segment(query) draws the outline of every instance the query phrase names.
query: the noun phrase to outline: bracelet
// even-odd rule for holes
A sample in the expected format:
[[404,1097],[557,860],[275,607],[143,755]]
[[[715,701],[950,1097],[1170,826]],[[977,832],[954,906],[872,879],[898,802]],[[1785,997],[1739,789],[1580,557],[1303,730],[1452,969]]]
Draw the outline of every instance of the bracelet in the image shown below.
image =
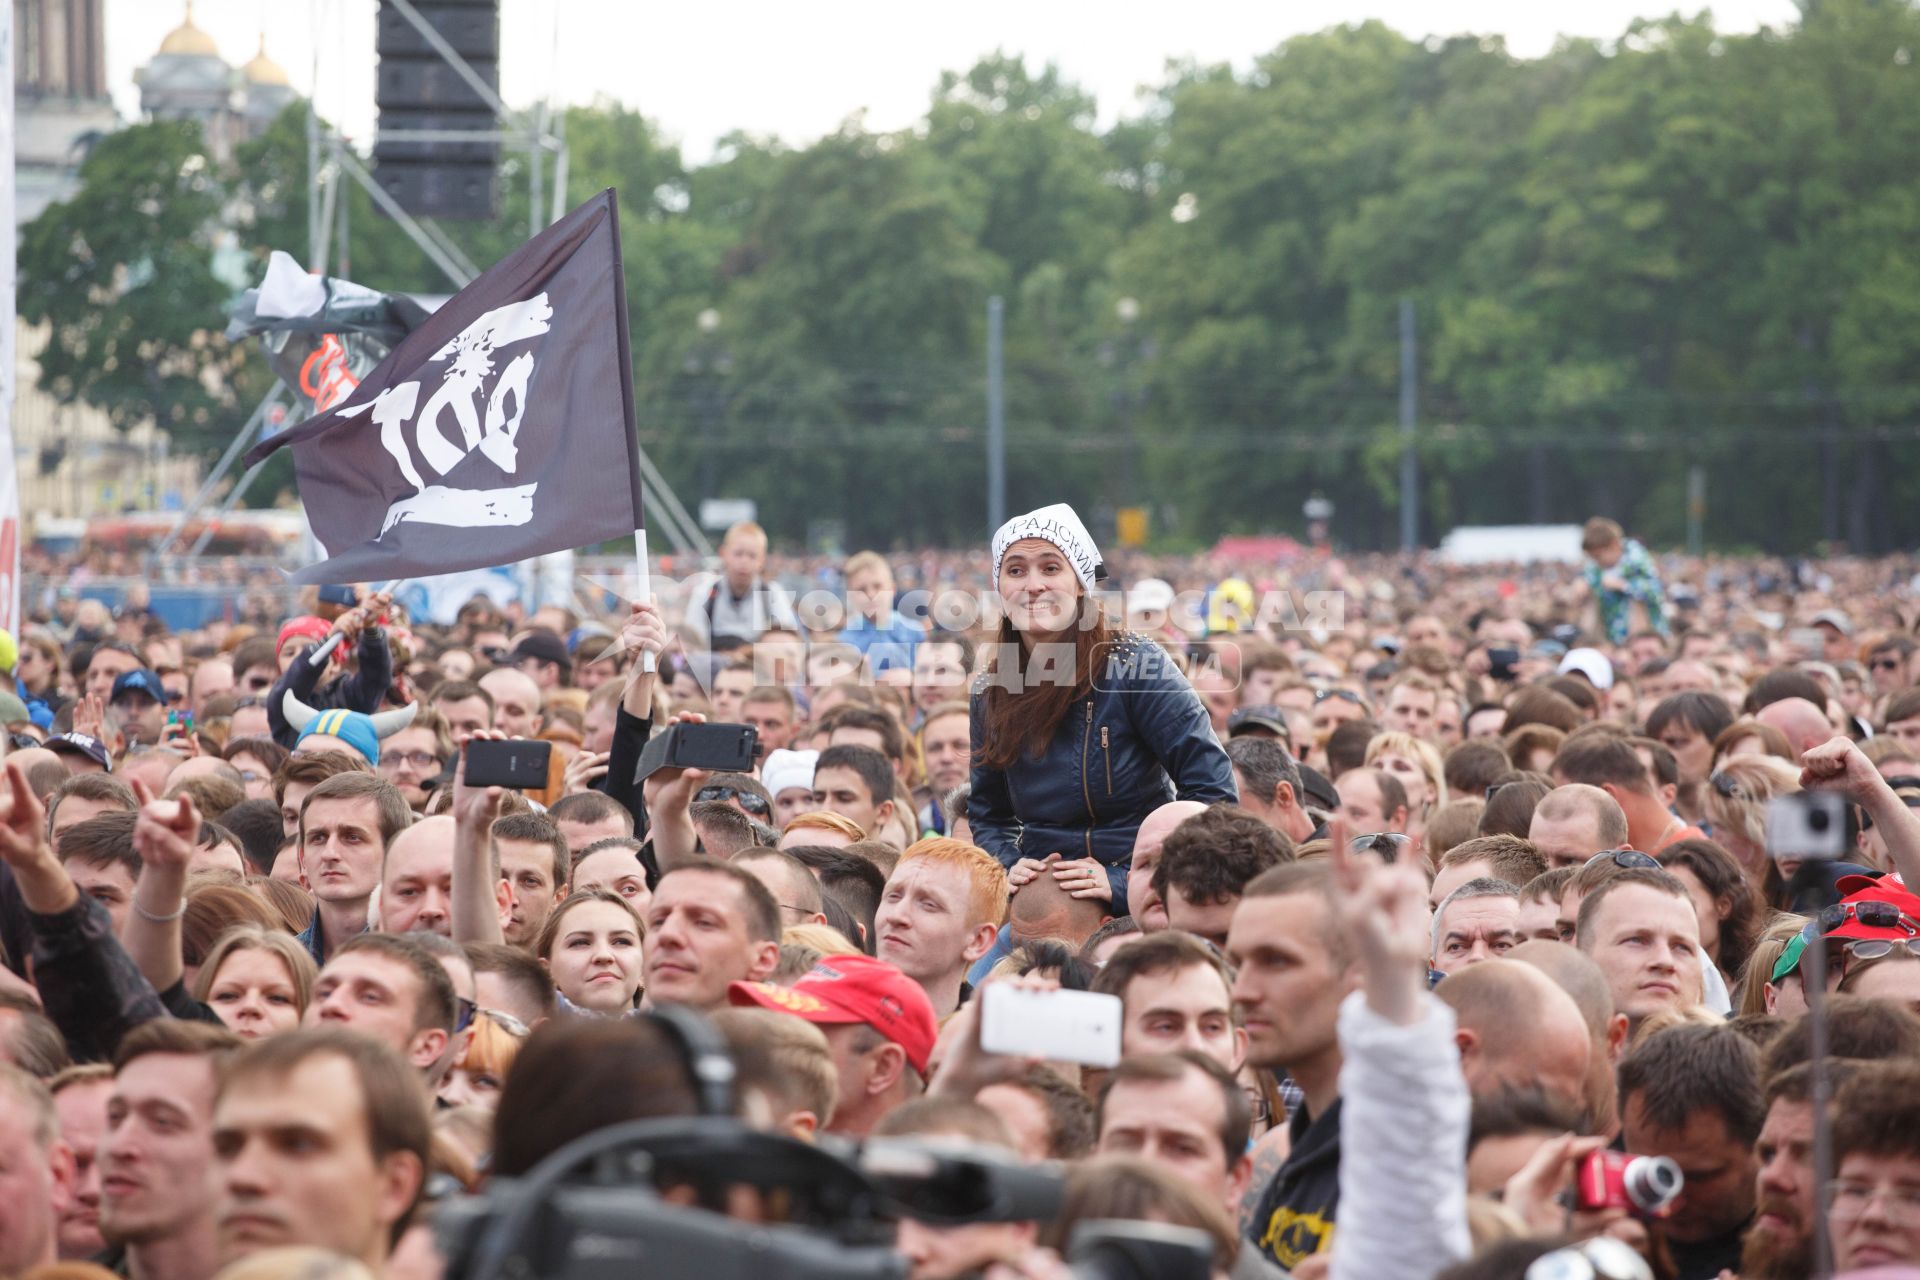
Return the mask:
[[135,896],[130,903],[133,910],[141,917],[150,922],[158,924],[170,923],[182,919],[186,909],[186,903],[183,898],[180,906],[170,913],[162,914],[154,913],[142,907]]

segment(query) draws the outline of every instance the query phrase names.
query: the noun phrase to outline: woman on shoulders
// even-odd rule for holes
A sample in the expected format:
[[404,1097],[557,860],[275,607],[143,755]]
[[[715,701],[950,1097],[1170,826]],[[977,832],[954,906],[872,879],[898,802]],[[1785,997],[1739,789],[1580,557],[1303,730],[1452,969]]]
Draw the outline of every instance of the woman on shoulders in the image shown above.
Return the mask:
[[1091,592],[1105,573],[1098,549],[1072,508],[1058,503],[1010,520],[993,537],[994,583],[1006,610],[987,668],[971,696],[972,792],[967,812],[974,840],[1005,864],[1015,889],[1046,872],[1076,896],[1109,901],[1124,911],[1127,868],[1139,824],[1153,810],[1175,798],[1209,803],[1238,800],[1229,761],[1211,729],[1206,710],[1168,653],[1144,637],[1114,631]]

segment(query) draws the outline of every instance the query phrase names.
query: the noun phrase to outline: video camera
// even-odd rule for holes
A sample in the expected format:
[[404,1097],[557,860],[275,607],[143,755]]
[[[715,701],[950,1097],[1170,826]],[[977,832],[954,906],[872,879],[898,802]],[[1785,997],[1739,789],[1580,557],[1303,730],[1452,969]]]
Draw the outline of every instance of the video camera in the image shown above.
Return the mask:
[[[555,1152],[521,1179],[497,1179],[483,1195],[449,1200],[438,1209],[435,1226],[448,1280],[625,1280],[636,1274],[722,1280],[905,1280],[908,1262],[892,1249],[896,1219],[905,1215],[937,1224],[1049,1220],[1060,1210],[1063,1177],[1055,1168],[1024,1165],[973,1149],[907,1138],[813,1145],[749,1129],[729,1117],[633,1121],[585,1135]],[[1212,1269],[1212,1240],[1202,1232],[1137,1222],[1082,1222],[1072,1234],[1067,1260],[1085,1280],[1206,1280]]]

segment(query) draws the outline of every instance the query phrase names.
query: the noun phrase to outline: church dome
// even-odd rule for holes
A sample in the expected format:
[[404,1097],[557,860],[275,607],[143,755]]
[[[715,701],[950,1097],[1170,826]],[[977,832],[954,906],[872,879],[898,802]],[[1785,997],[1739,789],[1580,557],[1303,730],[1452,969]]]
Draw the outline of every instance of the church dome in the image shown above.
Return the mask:
[[247,84],[285,87],[291,85],[286,71],[266,53],[264,32],[261,34],[258,53],[241,68]]
[[218,50],[212,38],[194,24],[192,0],[188,0],[183,22],[165,37],[158,53],[182,55],[219,57]]

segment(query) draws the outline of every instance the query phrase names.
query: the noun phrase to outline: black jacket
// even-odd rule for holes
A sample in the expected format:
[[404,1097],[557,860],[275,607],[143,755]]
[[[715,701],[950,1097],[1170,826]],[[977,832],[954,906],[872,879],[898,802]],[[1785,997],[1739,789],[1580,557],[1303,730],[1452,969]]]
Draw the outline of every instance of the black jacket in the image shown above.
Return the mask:
[[622,705],[616,708],[616,721],[613,739],[608,755],[608,768],[598,788],[627,808],[634,818],[635,838],[647,839],[649,826],[641,782],[635,780],[641,754],[650,736],[652,720],[634,716]]
[[1279,1266],[1290,1270],[1310,1255],[1331,1250],[1339,1193],[1340,1120],[1341,1104],[1337,1098],[1322,1116],[1309,1122],[1305,1106],[1298,1109],[1290,1123],[1291,1152],[1268,1186],[1261,1190],[1249,1237],[1251,1243]]
[[1206,710],[1168,654],[1143,636],[1127,635],[1114,646],[1113,657],[1090,695],[1073,703],[1045,752],[1037,759],[1024,755],[1005,771],[983,765],[986,676],[976,688],[971,699],[973,768],[968,814],[973,840],[1009,868],[1022,857],[1043,858],[1055,852],[1070,860],[1092,855],[1107,866],[1115,904],[1124,904],[1127,871],[1139,825],[1155,808],[1175,799],[1212,803],[1238,800],[1229,760],[1213,733]]
[[326,666],[315,667],[307,661],[315,646],[309,646],[283,671],[266,700],[272,739],[290,750],[296,745],[299,735],[284,717],[284,695],[290,690],[305,704],[316,709],[344,709],[370,714],[378,710],[393,679],[392,656],[382,628],[368,627],[362,630],[357,647],[358,670],[318,688]]

